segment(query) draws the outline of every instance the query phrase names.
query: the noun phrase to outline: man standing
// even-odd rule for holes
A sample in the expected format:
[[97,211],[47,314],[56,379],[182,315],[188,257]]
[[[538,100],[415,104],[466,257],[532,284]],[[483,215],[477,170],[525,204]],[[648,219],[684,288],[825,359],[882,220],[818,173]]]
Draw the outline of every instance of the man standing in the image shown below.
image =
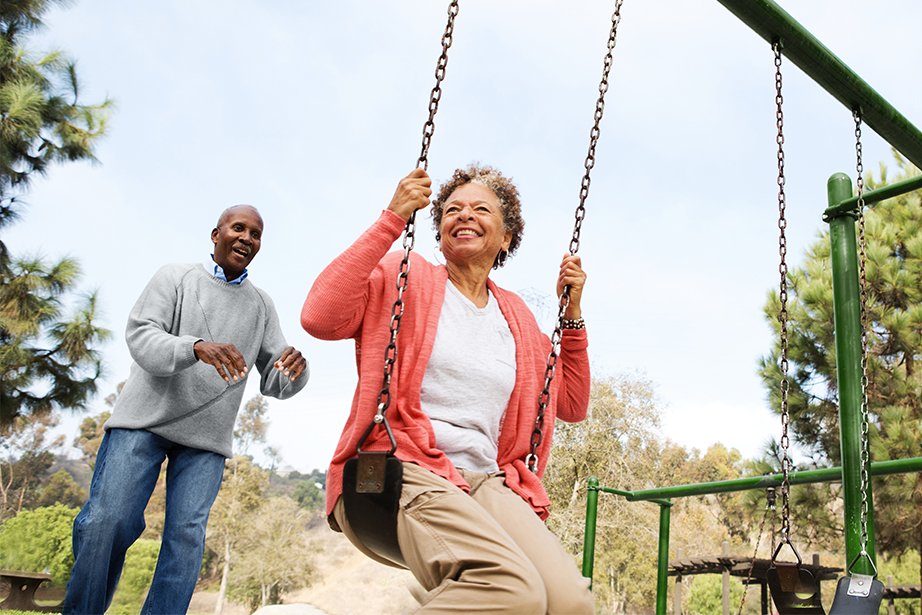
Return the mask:
[[73,542],[75,561],[63,607],[64,613],[101,615],[109,607],[118,582],[127,550],[141,534],[145,526],[143,514],[166,458],[166,505],[161,550],[143,612],[164,615],[186,613],[201,566],[208,515],[221,485],[225,459],[232,456],[233,429],[250,368],[255,365],[260,373],[261,394],[286,400],[303,388],[308,378],[308,365],[300,352],[286,344],[273,302],[267,294],[247,280],[247,267],[260,249],[264,222],[255,208],[243,205],[224,210],[211,234],[215,254],[203,264],[173,264],[162,267],[148,284],[130,314],[125,336],[134,364],[105,428],[106,432],[98,453],[88,501],[74,521]]

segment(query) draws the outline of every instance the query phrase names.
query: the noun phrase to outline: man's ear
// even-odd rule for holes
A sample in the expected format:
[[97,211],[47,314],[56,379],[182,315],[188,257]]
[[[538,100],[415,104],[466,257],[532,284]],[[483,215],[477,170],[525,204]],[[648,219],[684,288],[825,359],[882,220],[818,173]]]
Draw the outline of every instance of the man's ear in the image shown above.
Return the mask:
[[219,232],[219,228],[214,228],[211,234],[211,238],[214,245],[215,243],[216,245]]

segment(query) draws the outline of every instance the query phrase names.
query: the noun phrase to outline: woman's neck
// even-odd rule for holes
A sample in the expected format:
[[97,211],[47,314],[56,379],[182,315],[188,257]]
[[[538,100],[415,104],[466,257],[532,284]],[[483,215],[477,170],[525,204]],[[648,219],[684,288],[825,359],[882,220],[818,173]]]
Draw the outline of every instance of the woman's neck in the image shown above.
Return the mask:
[[452,263],[446,265],[448,272],[448,278],[456,288],[478,308],[483,308],[487,306],[489,298],[487,282],[491,268],[475,267],[461,267]]

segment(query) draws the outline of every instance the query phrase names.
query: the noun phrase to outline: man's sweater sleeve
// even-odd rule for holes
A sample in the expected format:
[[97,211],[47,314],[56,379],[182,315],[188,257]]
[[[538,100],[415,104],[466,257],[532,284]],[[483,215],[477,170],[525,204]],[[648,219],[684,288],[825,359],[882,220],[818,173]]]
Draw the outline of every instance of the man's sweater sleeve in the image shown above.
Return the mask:
[[166,265],[155,274],[144,290],[130,313],[126,330],[126,340],[131,356],[140,367],[152,375],[161,377],[170,376],[188,368],[197,362],[193,348],[194,344],[201,339],[193,336],[179,336],[171,332],[175,312],[180,298],[182,277],[181,271],[172,265]]
[[266,306],[266,320],[264,333],[256,363],[256,367],[261,375],[260,384],[260,393],[279,399],[288,399],[304,388],[309,378],[309,364],[305,365],[305,370],[299,378],[292,382],[290,378],[274,367],[275,361],[279,359],[284,351],[288,346],[281,328],[278,315],[274,303],[266,293],[259,291]]

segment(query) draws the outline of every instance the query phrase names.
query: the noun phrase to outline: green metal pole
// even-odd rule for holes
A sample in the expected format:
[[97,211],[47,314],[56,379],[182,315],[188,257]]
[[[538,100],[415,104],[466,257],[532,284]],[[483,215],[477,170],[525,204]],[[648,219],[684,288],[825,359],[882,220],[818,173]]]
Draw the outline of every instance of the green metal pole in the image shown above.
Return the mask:
[[917,166],[922,168],[922,133],[807,30],[772,0],[719,0],[728,10],[769,43],[780,41],[783,55],[788,58],[808,76],[851,111],[860,108],[864,122]]
[[671,510],[672,502],[667,503],[660,503],[659,548],[658,553],[657,584],[656,615],[666,615],[668,591],[667,583],[668,579],[669,546],[670,538],[670,524]]
[[597,477],[590,477],[588,483],[586,523],[584,537],[584,542],[582,575],[590,580],[590,590],[593,576],[594,558],[597,512],[599,492],[599,483]]
[[[833,289],[836,365],[839,400],[839,421],[846,538],[846,565],[851,564],[860,555],[862,530],[861,517],[863,497],[867,497],[868,516],[867,523],[868,538],[867,553],[874,559],[874,541],[870,479],[864,496],[861,489],[862,462],[861,458],[862,436],[862,334],[857,241],[856,237],[855,212],[851,212],[829,218]],[[853,195],[851,179],[841,172],[830,177],[827,184],[829,206],[837,204]],[[862,574],[874,574],[873,568],[865,558],[861,558],[852,571]]]

